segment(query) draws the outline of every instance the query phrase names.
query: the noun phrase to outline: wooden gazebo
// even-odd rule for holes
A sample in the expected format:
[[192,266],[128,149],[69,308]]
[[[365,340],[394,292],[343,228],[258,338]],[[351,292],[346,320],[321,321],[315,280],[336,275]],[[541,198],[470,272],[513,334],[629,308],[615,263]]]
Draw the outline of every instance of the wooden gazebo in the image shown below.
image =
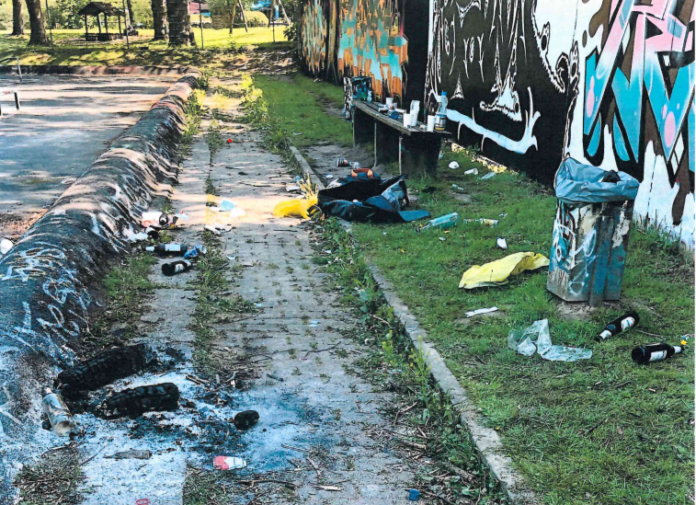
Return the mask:
[[[121,22],[121,17],[124,17],[125,23],[125,15],[124,11],[108,3],[102,2],[90,2],[77,13],[81,16],[85,17],[85,37],[86,41],[109,41],[123,38],[123,34]],[[109,33],[108,26],[108,16],[116,16],[118,20],[118,33]],[[99,32],[94,34],[89,34],[88,21],[88,16],[92,16],[96,17]],[[102,33],[100,14],[104,16],[105,33]]]

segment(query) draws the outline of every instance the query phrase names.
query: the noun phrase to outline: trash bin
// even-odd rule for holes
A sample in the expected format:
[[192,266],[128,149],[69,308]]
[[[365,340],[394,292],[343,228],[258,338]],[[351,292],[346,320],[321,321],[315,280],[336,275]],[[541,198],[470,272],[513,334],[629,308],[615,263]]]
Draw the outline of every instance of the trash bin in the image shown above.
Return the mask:
[[590,305],[597,305],[603,300],[619,300],[622,278],[626,257],[634,201],[640,184],[636,179],[625,173],[604,170],[594,166],[582,164],[571,158],[566,158],[561,164],[556,174],[554,185],[558,199],[553,234],[547,289],[565,301],[589,301]]

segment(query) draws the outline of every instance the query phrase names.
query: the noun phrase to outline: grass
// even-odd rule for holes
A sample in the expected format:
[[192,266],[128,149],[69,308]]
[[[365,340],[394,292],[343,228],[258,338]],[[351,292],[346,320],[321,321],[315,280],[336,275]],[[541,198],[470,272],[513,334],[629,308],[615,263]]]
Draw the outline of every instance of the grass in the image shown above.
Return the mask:
[[[53,30],[54,47],[44,47],[28,46],[29,35],[18,37],[9,37],[9,31],[0,32],[0,54],[3,58],[10,57],[19,57],[21,65],[91,65],[193,65],[201,67],[222,68],[230,61],[234,60],[245,47],[254,46],[264,47],[273,44],[273,32],[271,28],[258,27],[250,28],[248,33],[243,29],[236,28],[231,36],[227,30],[204,29],[205,50],[194,47],[186,48],[170,48],[165,41],[153,41],[154,30],[140,29],[140,36],[132,38],[129,51],[125,41],[103,42],[84,42],[84,30]],[[281,42],[285,41],[282,27],[276,27],[276,41]],[[195,29],[196,40],[200,48],[200,29]],[[2,65],[11,64],[3,61]]]
[[285,136],[291,140],[298,148],[306,148],[322,143],[329,142],[348,147],[352,145],[352,129],[350,123],[341,120],[337,117],[326,114],[326,106],[338,107],[343,103],[343,93],[342,88],[315,82],[311,79],[300,74],[291,75],[286,79],[279,79],[273,76],[256,74],[252,77],[254,86],[263,91],[263,98],[272,113],[273,120],[278,122]]
[[78,458],[80,454],[75,447],[54,451],[48,451],[42,457],[39,464],[25,466],[17,476],[15,482],[20,491],[18,505],[43,505],[49,503],[60,503],[68,505],[76,505],[82,502],[82,497],[78,491],[79,485],[84,479]]
[[[516,252],[533,251],[549,255],[555,208],[553,191],[509,170],[485,182],[462,172],[475,166],[483,176],[488,170],[464,152],[447,152],[440,163],[439,180],[410,178],[409,187],[421,191],[418,206],[437,216],[457,210],[462,218],[488,218],[501,220],[495,229],[467,223],[448,232],[415,233],[412,226],[355,224],[352,232],[370,260],[382,268],[416,316],[492,427],[498,430],[513,461],[547,504],[678,504],[692,501],[694,454],[694,352],[688,348],[686,355],[645,367],[632,364],[630,353],[633,346],[658,340],[677,343],[681,335],[694,333],[694,309],[693,260],[685,257],[680,248],[653,231],[636,229],[632,233],[623,284],[622,301],[593,311],[585,321],[564,315],[562,304],[546,290],[546,271],[517,275],[507,286],[466,291],[457,288],[462,273],[473,265],[486,263]],[[268,77],[255,77],[253,83],[262,90],[270,116],[279,117],[289,130],[304,133],[291,140],[303,148],[319,142],[340,142],[349,135],[349,124],[324,112],[323,96],[336,95],[338,88],[295,76],[295,87]],[[548,317],[553,343],[591,348],[594,354],[591,360],[569,364],[548,362],[515,354],[507,348],[506,337],[512,328],[524,327],[539,319]],[[639,328],[601,345],[592,339],[606,322],[633,307],[642,315]],[[502,309],[500,316],[462,320],[466,311],[495,305]],[[454,183],[465,188],[472,201],[468,205],[457,200],[449,188]],[[506,237],[509,251],[495,248],[496,237]],[[457,172],[445,168],[452,159],[461,163]],[[322,95],[315,87],[327,87]],[[333,126],[317,128],[325,121]],[[335,133],[344,128],[345,137]]]

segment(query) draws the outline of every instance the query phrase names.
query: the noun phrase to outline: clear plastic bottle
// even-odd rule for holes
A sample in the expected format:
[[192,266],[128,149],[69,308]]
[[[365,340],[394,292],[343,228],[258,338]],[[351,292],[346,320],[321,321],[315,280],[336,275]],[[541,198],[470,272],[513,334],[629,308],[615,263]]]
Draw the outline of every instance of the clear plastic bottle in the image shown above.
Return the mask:
[[55,393],[49,388],[45,388],[42,402],[43,412],[47,415],[53,432],[60,436],[68,436],[77,426],[69,410],[60,396]]
[[421,231],[432,228],[447,229],[455,226],[459,220],[459,214],[455,212],[431,220],[425,225],[416,230]]

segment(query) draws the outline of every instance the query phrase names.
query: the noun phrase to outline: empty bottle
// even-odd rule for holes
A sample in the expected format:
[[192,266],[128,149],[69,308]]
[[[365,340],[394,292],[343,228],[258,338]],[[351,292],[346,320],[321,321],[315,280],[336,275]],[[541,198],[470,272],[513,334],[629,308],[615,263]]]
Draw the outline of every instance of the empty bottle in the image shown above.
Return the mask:
[[431,220],[425,225],[420,228],[417,228],[417,231],[421,231],[432,228],[447,229],[452,227],[456,225],[459,219],[459,214],[455,212]]
[[464,192],[465,190],[463,187],[459,186],[456,184],[452,184],[451,187],[454,191],[460,192]]
[[444,131],[446,127],[447,113],[447,109],[448,101],[447,94],[444,90],[438,100],[439,107],[436,114],[435,127],[435,131]]
[[162,264],[162,273],[166,276],[171,276],[188,271],[192,268],[192,262],[185,260],[179,260],[173,262]]
[[45,388],[42,403],[43,411],[48,417],[52,430],[56,435],[63,436],[67,436],[76,428],[76,424],[68,408],[61,397],[55,393],[49,388]]
[[601,342],[607,339],[631,328],[637,325],[640,319],[639,315],[634,310],[627,313],[607,324],[603,330],[595,338],[596,341]]
[[651,362],[667,359],[676,354],[682,353],[684,349],[684,345],[678,346],[674,346],[664,343],[656,343],[654,344],[644,345],[633,349],[632,356],[633,361],[638,364],[647,364]]
[[482,218],[478,218],[476,219],[465,219],[461,222],[466,223],[478,223],[482,225],[485,225],[490,227],[497,226],[498,222],[498,220],[488,219]]
[[169,243],[165,244],[160,244],[153,246],[147,246],[145,251],[156,253],[161,256],[170,255],[184,255],[189,249],[188,245],[177,243]]

